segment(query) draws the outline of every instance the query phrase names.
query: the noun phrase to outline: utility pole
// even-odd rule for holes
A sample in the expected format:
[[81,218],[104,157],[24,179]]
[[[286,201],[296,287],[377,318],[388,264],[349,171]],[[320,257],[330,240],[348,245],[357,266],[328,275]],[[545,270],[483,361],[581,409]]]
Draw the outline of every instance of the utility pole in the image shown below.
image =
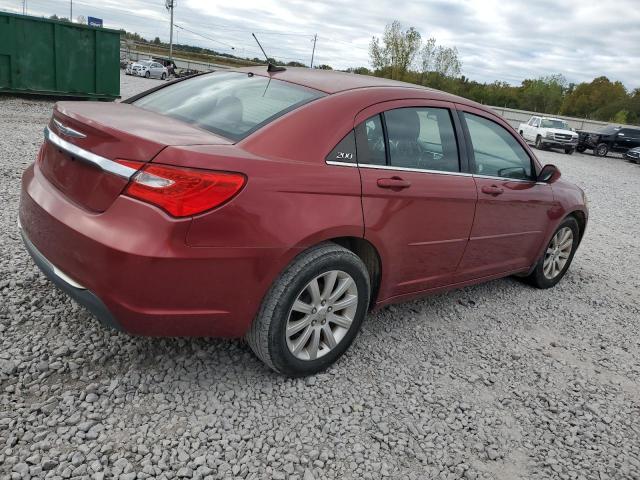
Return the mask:
[[27,13],[27,0],[23,0],[23,15],[26,15]]
[[70,0],[70,14],[69,19],[73,24],[73,12],[72,14],[73,8],[73,0]]
[[165,4],[167,9],[170,10],[170,38],[169,59],[171,60],[173,59],[172,55],[173,51],[173,22],[174,12],[175,0],[166,0]]
[[316,44],[317,38],[317,34],[314,35],[313,43],[313,47],[311,61],[310,68],[313,68],[314,57]]

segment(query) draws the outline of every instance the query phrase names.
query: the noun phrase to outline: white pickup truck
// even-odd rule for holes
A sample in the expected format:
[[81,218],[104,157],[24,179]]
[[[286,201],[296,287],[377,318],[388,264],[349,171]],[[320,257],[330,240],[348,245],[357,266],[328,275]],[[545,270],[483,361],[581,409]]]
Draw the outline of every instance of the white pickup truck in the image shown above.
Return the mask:
[[520,134],[527,142],[534,143],[537,149],[554,148],[563,149],[566,154],[572,154],[575,150],[578,143],[578,134],[572,130],[565,120],[550,117],[532,116],[528,122],[520,124],[518,130]]

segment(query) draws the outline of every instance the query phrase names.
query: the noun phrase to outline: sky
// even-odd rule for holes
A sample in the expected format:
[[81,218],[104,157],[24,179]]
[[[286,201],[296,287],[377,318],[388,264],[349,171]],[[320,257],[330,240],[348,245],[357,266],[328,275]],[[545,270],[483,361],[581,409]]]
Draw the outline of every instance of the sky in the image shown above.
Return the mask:
[[[317,34],[314,65],[325,63],[340,69],[362,66],[370,67],[368,49],[372,35],[381,36],[387,23],[397,18],[405,27],[415,26],[424,39],[434,36],[439,44],[457,48],[462,62],[462,74],[474,80],[485,82],[499,81],[519,85],[523,79],[562,73],[569,82],[579,83],[604,75],[613,80],[621,80],[629,90],[640,88],[640,0],[582,0],[578,2],[550,0],[336,0],[332,1],[314,0],[176,0],[174,42],[201,46],[245,57],[263,57],[250,34],[254,31],[270,56],[285,61],[297,60],[308,65],[312,56],[313,38]],[[169,15],[162,0],[73,0],[73,18],[79,15],[103,18],[105,27],[120,28],[136,32],[149,39],[169,40]],[[28,14],[69,16],[69,0],[4,0],[0,0],[0,10],[21,12],[26,1]]]

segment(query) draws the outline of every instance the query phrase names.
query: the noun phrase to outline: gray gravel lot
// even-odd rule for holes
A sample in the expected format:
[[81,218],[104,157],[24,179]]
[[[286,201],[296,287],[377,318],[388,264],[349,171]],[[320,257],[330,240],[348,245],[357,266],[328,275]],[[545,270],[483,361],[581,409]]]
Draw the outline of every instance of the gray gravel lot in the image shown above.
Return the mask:
[[[490,479],[550,478],[575,479],[640,478],[640,167],[615,158],[537,152],[544,161],[558,164],[564,176],[584,187],[590,199],[591,218],[586,237],[566,278],[555,288],[543,292],[511,279],[505,279],[383,309],[369,316],[351,350],[331,370],[312,378],[291,380],[275,375],[258,361],[243,342],[209,339],[148,339],[105,330],[85,311],[54,288],[35,267],[22,246],[16,224],[21,172],[35,157],[53,102],[0,96],[0,240],[0,479],[136,478],[367,479],[387,478]],[[123,97],[156,84],[157,80],[123,79]]]

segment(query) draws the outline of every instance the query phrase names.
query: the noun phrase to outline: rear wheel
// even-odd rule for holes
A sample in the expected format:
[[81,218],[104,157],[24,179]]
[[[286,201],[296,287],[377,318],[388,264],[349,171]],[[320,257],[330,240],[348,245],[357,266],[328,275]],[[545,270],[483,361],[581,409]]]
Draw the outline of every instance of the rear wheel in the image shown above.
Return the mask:
[[576,149],[579,153],[584,153],[582,152],[586,151],[586,147],[584,146],[577,146]]
[[350,251],[333,243],[325,243],[310,249],[296,257],[274,283],[263,301],[261,308],[246,337],[248,343],[256,355],[272,369],[289,376],[304,376],[314,374],[326,368],[338,359],[347,349],[355,337],[368,309],[370,293],[370,281],[367,270],[360,258]]
[[574,149],[572,148],[565,148],[564,152],[566,153],[564,154],[568,154],[570,155],[574,153]]
[[593,151],[594,155],[602,157],[606,156],[609,150],[608,144],[604,143],[600,143],[595,147]]
[[166,74],[163,72],[161,76],[161,79],[164,80],[166,79]]
[[525,278],[528,283],[538,288],[544,289],[552,287],[563,278],[571,263],[577,247],[579,239],[579,227],[577,221],[572,217],[567,217],[558,227],[532,273]]

